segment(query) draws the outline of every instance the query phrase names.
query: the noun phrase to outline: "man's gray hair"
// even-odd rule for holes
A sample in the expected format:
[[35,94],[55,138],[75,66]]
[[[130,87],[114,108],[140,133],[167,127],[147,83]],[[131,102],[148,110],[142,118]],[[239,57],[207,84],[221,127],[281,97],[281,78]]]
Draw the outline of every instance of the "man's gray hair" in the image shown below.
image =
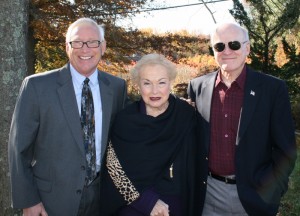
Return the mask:
[[68,28],[66,35],[66,42],[70,42],[71,33],[74,28],[79,25],[84,24],[88,24],[93,25],[99,29],[100,36],[100,40],[101,42],[105,40],[104,36],[105,34],[104,27],[102,25],[98,25],[93,19],[89,18],[80,18],[71,24]]

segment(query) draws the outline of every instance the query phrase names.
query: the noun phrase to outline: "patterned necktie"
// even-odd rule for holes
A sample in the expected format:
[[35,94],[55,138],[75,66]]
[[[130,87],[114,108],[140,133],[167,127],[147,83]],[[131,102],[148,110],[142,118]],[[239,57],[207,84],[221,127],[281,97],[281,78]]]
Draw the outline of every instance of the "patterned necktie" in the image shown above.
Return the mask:
[[82,90],[81,105],[81,124],[83,132],[83,137],[85,152],[86,152],[87,170],[86,184],[89,185],[95,178],[97,174],[96,173],[96,161],[95,140],[95,128],[94,107],[92,93],[89,84],[88,84],[90,80],[87,77],[84,81],[84,82]]

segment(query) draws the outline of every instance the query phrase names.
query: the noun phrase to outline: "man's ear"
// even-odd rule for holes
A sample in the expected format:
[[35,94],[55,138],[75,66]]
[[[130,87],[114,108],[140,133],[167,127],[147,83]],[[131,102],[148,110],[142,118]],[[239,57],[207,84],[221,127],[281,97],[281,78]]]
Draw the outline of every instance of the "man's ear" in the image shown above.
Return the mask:
[[69,43],[66,42],[65,45],[66,45],[65,50],[68,55],[68,53],[70,48]]
[[106,43],[105,39],[102,43],[101,41],[100,48],[101,56],[103,56],[106,50]]
[[249,41],[246,45],[247,52],[247,56],[250,54],[251,48]]

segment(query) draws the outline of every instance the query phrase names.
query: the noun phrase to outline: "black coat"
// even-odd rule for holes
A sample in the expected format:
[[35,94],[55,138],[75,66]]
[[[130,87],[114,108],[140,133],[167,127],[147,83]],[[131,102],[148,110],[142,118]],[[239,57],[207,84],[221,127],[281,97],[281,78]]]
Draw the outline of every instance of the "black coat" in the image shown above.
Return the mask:
[[[126,108],[117,115],[111,133],[111,139],[113,147],[123,170],[137,190],[141,194],[146,190],[153,187],[157,193],[161,195],[177,195],[181,198],[184,209],[182,215],[200,215],[195,212],[199,210],[199,206],[196,202],[200,186],[195,184],[196,172],[198,172],[198,162],[196,162],[196,156],[198,156],[196,113],[194,108],[183,101],[170,95],[169,102],[169,106],[165,112],[156,117],[148,116],[141,111],[141,102],[136,102]],[[106,169],[103,169],[101,187],[101,212],[104,215],[116,215],[119,209],[127,204],[122,195],[119,193]],[[173,179],[170,175],[169,167],[173,164]],[[204,196],[204,188],[202,195]]]

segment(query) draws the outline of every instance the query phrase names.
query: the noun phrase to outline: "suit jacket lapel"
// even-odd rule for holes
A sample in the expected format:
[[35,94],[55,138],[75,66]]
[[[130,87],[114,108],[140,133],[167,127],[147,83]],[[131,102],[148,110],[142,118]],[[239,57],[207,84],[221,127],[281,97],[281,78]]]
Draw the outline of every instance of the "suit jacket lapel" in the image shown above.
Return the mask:
[[200,112],[205,120],[208,122],[210,121],[211,104],[214,86],[215,85],[215,81],[217,74],[217,72],[212,72],[209,77],[203,82],[200,96],[201,98],[200,103],[202,104],[198,104],[196,105],[200,108]]
[[256,72],[254,72],[247,68],[247,74],[244,92],[244,96],[243,107],[242,107],[240,120],[237,138],[237,143],[238,145],[245,132],[249,124],[253,114],[262,90],[259,84],[259,79],[256,78]]
[[107,143],[109,130],[111,122],[111,118],[113,101],[113,92],[111,88],[110,87],[110,82],[105,76],[105,74],[99,71],[98,73],[98,77],[100,89],[102,108],[102,133],[101,152],[101,158],[102,158],[105,152],[106,147]]
[[[206,134],[210,134],[210,127],[209,127],[211,108],[211,104],[214,86],[215,86],[215,81],[217,74],[217,72],[210,73],[206,80],[202,83],[201,90],[201,94],[199,94],[200,100],[196,100],[200,103],[199,104],[197,104],[197,106],[203,118],[207,124],[207,129]],[[207,142],[205,142],[206,150],[208,153],[209,145],[209,141]],[[208,140],[211,138],[207,139]]]
[[81,128],[79,112],[75,96],[75,92],[74,89],[71,75],[69,67],[69,65],[67,65],[59,72],[58,81],[58,82],[60,86],[57,90],[59,97],[60,102],[68,124],[74,138],[76,142],[84,157],[85,157],[85,152],[83,144],[82,130]]

